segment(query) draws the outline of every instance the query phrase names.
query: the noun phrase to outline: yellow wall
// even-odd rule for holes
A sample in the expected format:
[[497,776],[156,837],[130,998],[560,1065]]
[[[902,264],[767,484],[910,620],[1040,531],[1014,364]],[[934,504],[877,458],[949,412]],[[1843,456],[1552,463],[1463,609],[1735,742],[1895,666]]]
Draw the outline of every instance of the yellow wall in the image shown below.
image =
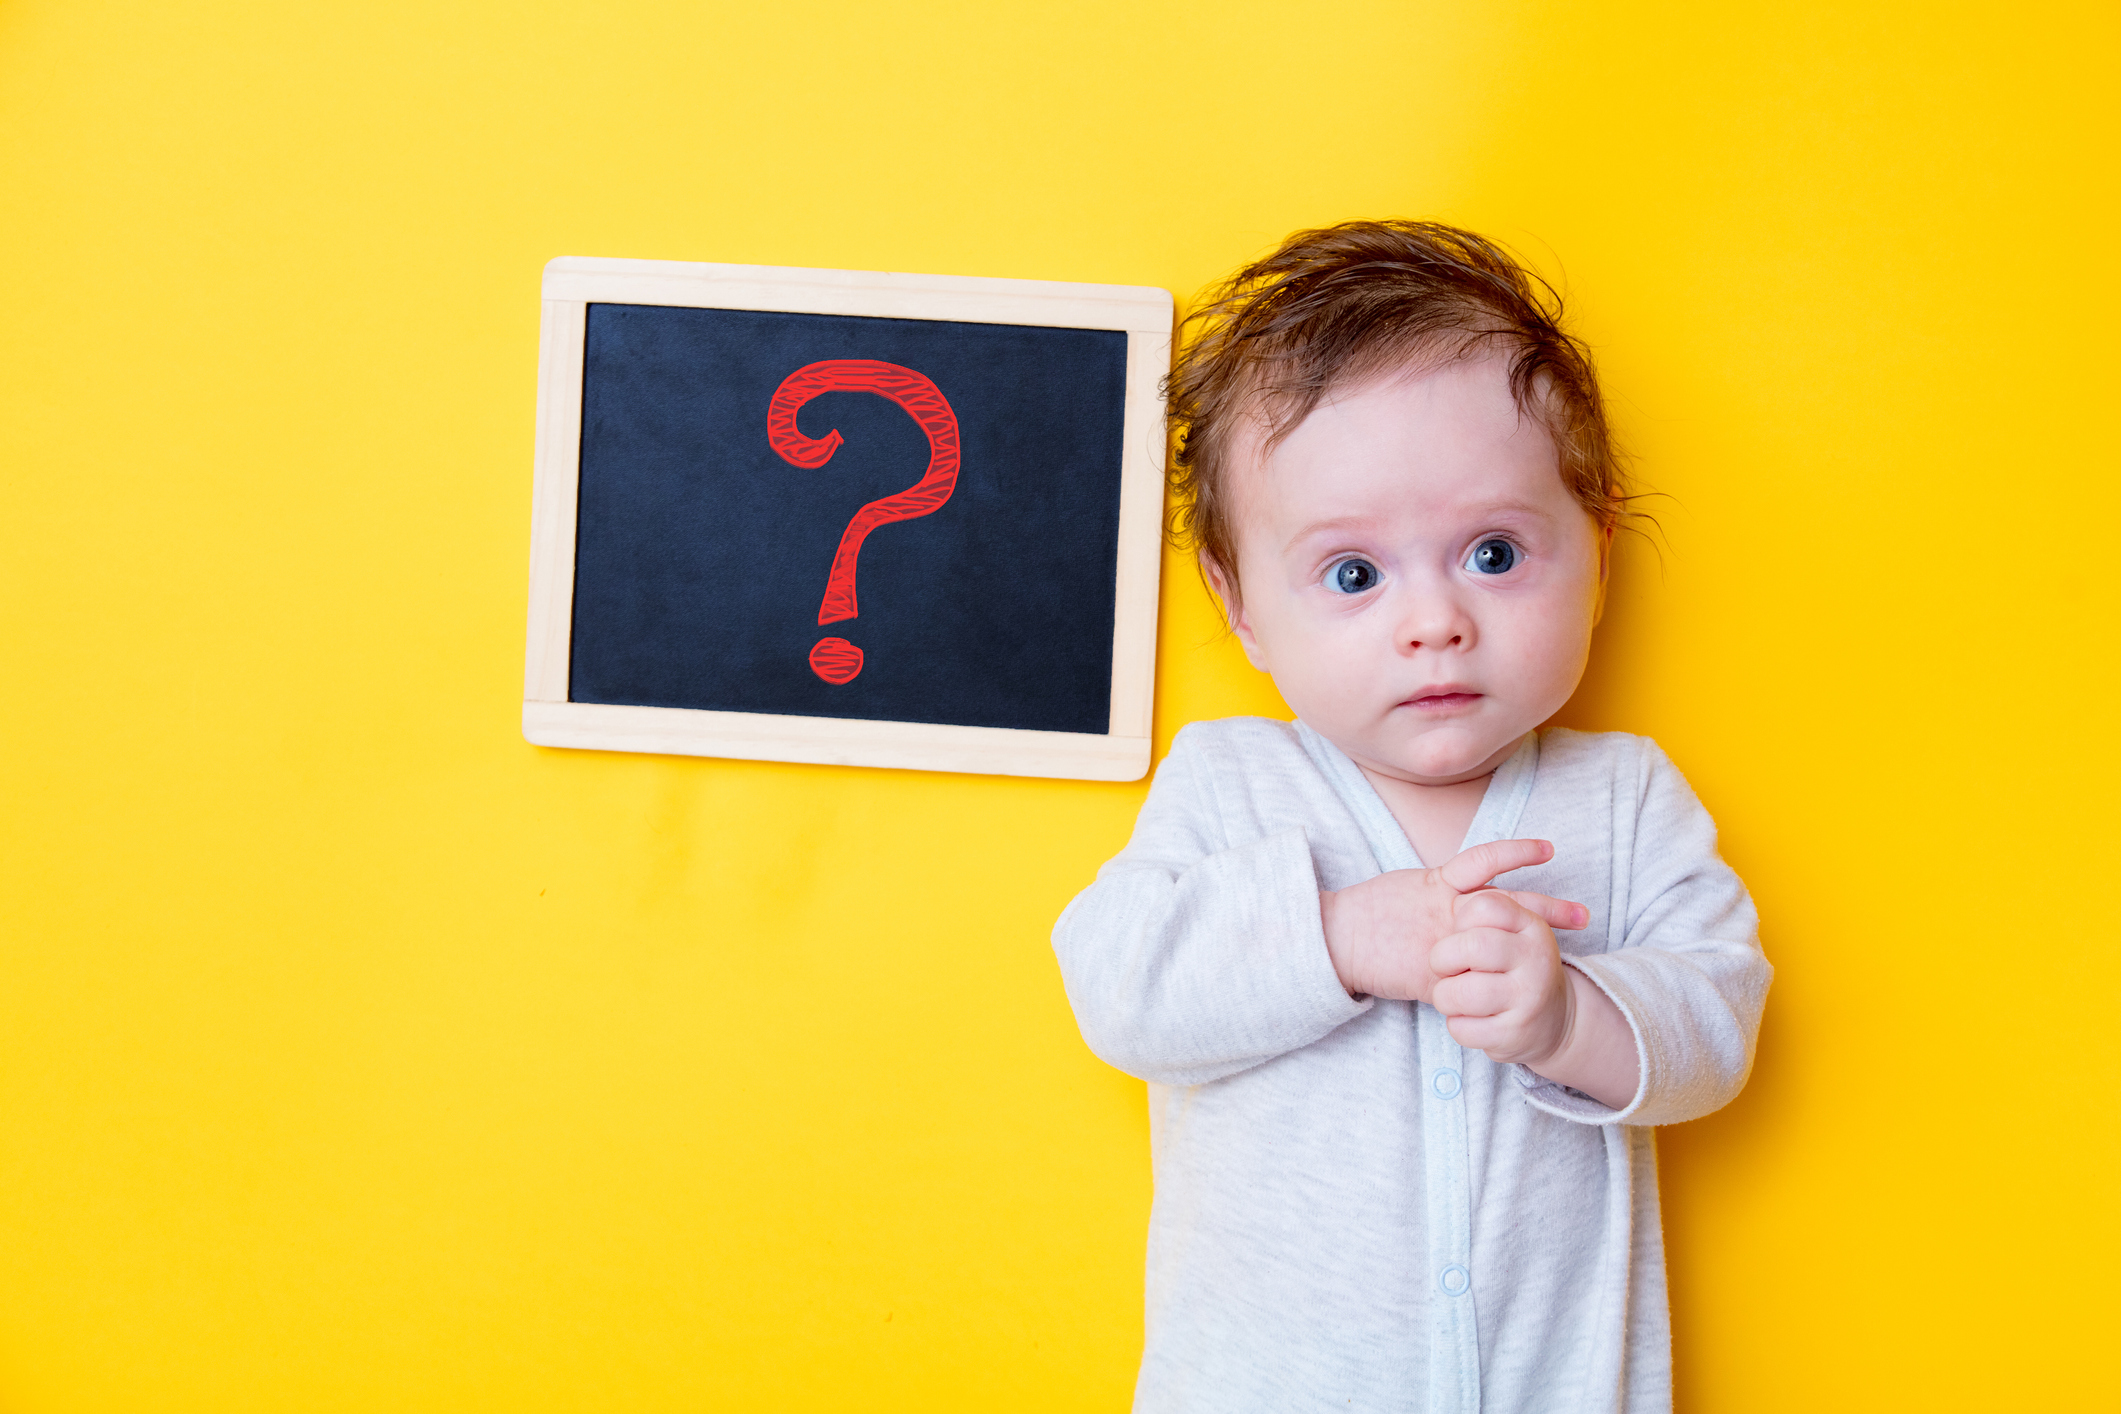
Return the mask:
[[[1595,671],[1566,720],[1656,735],[1695,780],[1759,900],[1779,974],[1752,1089],[1728,1111],[1663,1138],[1683,1409],[2112,1408],[2121,1168],[2114,733],[2116,12],[2112,6],[1373,3],[802,4],[6,0],[0,18],[0,1406],[10,1410],[1123,1409],[1139,1344],[1139,1250],[1149,1195],[1142,1091],[1082,1050],[1045,941],[1051,918],[1127,833],[1141,788],[540,751],[518,736],[539,274],[555,253],[882,268],[1162,285],[1184,296],[1293,227],[1365,214],[1437,215],[1505,237],[1566,278],[1667,531],[1664,554],[1628,547]],[[1157,736],[1197,717],[1275,710],[1178,561],[1167,564]]]

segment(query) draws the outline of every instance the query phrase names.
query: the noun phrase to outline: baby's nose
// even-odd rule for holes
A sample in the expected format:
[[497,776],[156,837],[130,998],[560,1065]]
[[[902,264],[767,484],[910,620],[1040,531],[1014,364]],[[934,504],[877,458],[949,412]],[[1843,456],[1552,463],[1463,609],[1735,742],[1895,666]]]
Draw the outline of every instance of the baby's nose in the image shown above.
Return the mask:
[[1409,649],[1429,648],[1438,650],[1471,646],[1472,621],[1452,597],[1441,595],[1415,596],[1401,621],[1401,639]]

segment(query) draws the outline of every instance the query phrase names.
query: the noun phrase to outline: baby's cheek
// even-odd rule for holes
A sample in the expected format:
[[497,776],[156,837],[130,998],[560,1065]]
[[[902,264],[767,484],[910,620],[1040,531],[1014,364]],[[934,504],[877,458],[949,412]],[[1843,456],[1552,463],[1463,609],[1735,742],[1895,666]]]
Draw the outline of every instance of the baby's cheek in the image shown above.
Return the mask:
[[1591,636],[1589,609],[1573,595],[1527,605],[1523,621],[1516,628],[1520,651],[1514,655],[1518,685],[1527,695],[1541,700],[1551,710],[1557,709],[1575,689],[1586,667]]
[[1306,637],[1293,656],[1293,672],[1276,676],[1286,696],[1292,692],[1312,703],[1315,711],[1337,715],[1379,692],[1384,659],[1374,648],[1364,644],[1343,625],[1330,624]]

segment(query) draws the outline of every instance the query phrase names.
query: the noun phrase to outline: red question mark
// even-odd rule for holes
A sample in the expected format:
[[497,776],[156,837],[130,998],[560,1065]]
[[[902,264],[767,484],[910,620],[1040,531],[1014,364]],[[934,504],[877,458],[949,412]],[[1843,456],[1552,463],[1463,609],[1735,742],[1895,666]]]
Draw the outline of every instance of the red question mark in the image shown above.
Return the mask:
[[[767,438],[774,449],[785,461],[811,470],[825,465],[844,441],[836,428],[817,440],[804,435],[797,426],[797,411],[822,392],[846,390],[873,392],[898,404],[923,428],[930,444],[930,458],[924,478],[905,491],[873,501],[858,510],[844,530],[833,561],[818,618],[820,626],[859,616],[856,591],[857,560],[864,540],[878,526],[925,516],[941,508],[952,495],[960,462],[959,435],[955,413],[936,385],[922,374],[898,365],[872,360],[826,360],[807,365],[786,377],[772,396],[767,413]],[[836,685],[850,682],[863,669],[863,650],[841,637],[827,637],[818,642],[809,653],[810,666],[821,679]]]

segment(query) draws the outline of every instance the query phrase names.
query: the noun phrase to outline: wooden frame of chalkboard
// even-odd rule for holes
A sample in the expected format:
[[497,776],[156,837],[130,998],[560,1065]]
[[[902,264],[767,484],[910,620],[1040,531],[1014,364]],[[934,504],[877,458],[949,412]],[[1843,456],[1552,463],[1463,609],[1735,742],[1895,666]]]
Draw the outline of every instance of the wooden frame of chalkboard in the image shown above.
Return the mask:
[[[1112,781],[1139,780],[1148,770],[1163,506],[1163,378],[1170,365],[1174,302],[1163,289],[1006,279],[561,256],[544,273],[523,733],[543,746]],[[597,586],[577,576],[618,557],[590,544],[582,499],[595,448],[585,443],[585,405],[597,359],[593,323],[617,330],[628,320],[773,319],[792,315],[875,321],[874,327],[924,332],[913,320],[948,326],[1008,326],[968,335],[1036,339],[1050,331],[1095,331],[1108,368],[1105,425],[1119,424],[1118,440],[1099,442],[1115,513],[1096,523],[1102,557],[1075,552],[1067,567],[1093,564],[1097,592],[1078,595],[1102,641],[1102,605],[1110,603],[1109,658],[1068,680],[1078,696],[1085,681],[1099,694],[1094,713],[1076,712],[1094,730],[1011,727],[1008,704],[983,709],[989,721],[925,720],[669,705],[669,691],[583,684],[603,621],[576,603]],[[908,501],[957,465],[958,422],[929,379],[894,363],[865,365],[910,375],[926,392],[828,374],[862,365],[844,360],[808,365],[829,375],[805,392],[793,372],[772,397],[782,421],[773,448],[797,467],[821,466],[841,444],[838,430],[813,438],[795,426],[796,407],[820,388],[858,388],[892,399],[930,434],[930,475],[911,492],[866,505],[848,526],[832,565],[835,586],[846,571],[844,619],[851,616],[862,515],[883,523],[930,514]],[[807,666],[828,684],[861,672],[861,650],[834,636],[817,643]],[[757,407],[758,437],[765,439],[769,408]],[[817,623],[832,623],[830,590]],[[599,412],[588,419],[593,431],[611,419]],[[710,516],[687,535],[711,534]],[[832,654],[852,653],[852,672]],[[967,429],[967,461],[978,429]]]

